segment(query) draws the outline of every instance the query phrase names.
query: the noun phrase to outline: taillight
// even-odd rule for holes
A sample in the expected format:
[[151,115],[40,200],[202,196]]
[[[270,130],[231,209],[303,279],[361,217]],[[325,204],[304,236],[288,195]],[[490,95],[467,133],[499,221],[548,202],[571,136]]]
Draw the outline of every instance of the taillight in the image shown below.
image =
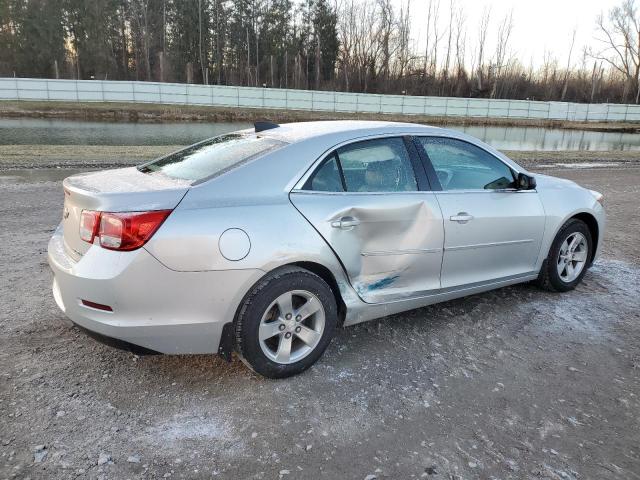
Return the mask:
[[98,232],[98,228],[100,223],[100,212],[93,211],[87,210],[83,210],[81,214],[79,232],[81,239],[89,243],[93,243],[94,239]]
[[104,248],[113,250],[126,251],[134,250],[143,246],[157,230],[165,220],[171,212],[171,210],[164,210],[160,211],[114,213],[105,212],[101,213],[99,228],[97,235],[100,241],[100,245]]

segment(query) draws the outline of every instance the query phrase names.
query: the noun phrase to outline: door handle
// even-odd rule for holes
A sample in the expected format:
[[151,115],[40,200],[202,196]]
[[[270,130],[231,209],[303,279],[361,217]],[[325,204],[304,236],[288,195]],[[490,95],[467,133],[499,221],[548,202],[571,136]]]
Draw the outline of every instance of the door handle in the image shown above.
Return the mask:
[[331,226],[334,228],[347,229],[360,225],[360,221],[353,217],[347,216],[331,222]]
[[459,212],[458,214],[450,217],[450,221],[454,221],[459,223],[464,224],[468,222],[474,218],[474,217],[466,212]]

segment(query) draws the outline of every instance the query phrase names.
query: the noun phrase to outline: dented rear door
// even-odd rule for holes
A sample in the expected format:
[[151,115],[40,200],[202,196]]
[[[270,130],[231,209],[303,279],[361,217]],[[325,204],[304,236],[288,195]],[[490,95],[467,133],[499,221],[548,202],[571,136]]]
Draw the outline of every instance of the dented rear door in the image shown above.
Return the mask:
[[[292,203],[317,230],[332,248],[341,261],[354,288],[364,302],[379,303],[422,296],[440,288],[440,274],[444,239],[443,220],[435,195],[421,189],[421,183],[408,177],[413,174],[411,163],[405,168],[409,153],[403,153],[402,143],[382,144],[371,142],[358,152],[337,150],[335,158],[330,155],[326,161],[336,163],[336,170],[342,177],[342,187],[328,180],[330,164],[321,165],[316,172],[323,177],[315,185],[311,176],[305,188],[293,190],[290,196]],[[381,171],[387,175],[384,179],[374,176]],[[377,161],[388,162],[382,167],[373,165]],[[385,190],[403,190],[370,192],[365,190],[377,189]],[[323,187],[343,191],[322,191]],[[360,158],[365,166],[359,165]]]

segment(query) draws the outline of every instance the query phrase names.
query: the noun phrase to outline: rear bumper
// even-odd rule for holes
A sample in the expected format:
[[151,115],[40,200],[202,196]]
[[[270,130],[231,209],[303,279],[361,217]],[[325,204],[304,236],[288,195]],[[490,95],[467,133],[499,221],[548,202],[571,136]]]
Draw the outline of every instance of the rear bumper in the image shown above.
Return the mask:
[[[162,353],[182,354],[217,353],[224,324],[232,321],[238,306],[247,290],[264,274],[261,270],[236,270],[197,272],[178,272],[168,269],[143,248],[130,252],[113,252],[93,245],[77,263],[65,253],[62,230],[59,226],[49,243],[48,259],[54,274],[53,295],[59,307],[73,322],[90,331]],[[82,300],[110,306],[114,311],[109,312],[83,305]]]

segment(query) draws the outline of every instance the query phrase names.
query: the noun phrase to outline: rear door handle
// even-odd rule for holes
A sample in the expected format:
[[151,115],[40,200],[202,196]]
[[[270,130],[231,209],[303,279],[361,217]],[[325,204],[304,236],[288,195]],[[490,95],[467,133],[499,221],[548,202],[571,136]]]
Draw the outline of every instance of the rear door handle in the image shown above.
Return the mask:
[[464,224],[468,222],[474,218],[474,217],[466,212],[459,212],[458,214],[450,217],[450,221],[454,221],[459,223]]
[[360,221],[353,217],[347,216],[331,222],[331,226],[334,228],[347,229],[360,225]]

